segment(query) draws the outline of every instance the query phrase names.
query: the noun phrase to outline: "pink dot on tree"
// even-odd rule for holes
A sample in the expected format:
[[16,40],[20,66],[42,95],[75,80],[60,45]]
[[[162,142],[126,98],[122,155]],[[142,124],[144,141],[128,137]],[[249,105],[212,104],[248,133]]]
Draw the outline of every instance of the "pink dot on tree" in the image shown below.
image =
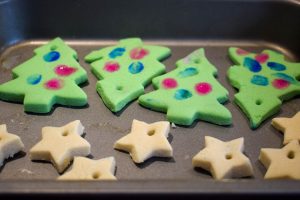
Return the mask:
[[263,54],[259,54],[255,56],[255,60],[259,62],[259,63],[263,63],[267,61],[269,57],[268,54],[261,53]]
[[203,82],[196,84],[195,87],[196,92],[201,95],[205,95],[209,94],[212,90],[212,88],[211,84],[210,84],[206,82]]
[[63,80],[59,79],[54,79],[56,78],[52,79],[51,79],[47,81],[44,85],[47,89],[53,90],[57,90],[62,88],[63,86]]
[[236,53],[239,55],[245,55],[249,54],[249,52],[239,48],[236,50]]
[[55,73],[60,76],[68,76],[72,74],[77,71],[77,69],[72,67],[70,67],[66,65],[58,65],[55,69]]
[[274,79],[272,83],[273,87],[275,87],[277,89],[283,89],[287,88],[290,84],[289,82],[283,79],[275,79],[275,81]]
[[167,78],[163,80],[162,83],[163,87],[166,89],[172,89],[177,87],[177,85],[178,85],[176,80],[172,78]]
[[116,62],[107,62],[104,67],[104,70],[108,72],[113,72],[118,71],[120,67],[118,63]]
[[141,48],[135,48],[130,51],[130,55],[131,59],[142,59],[149,53],[148,50]]

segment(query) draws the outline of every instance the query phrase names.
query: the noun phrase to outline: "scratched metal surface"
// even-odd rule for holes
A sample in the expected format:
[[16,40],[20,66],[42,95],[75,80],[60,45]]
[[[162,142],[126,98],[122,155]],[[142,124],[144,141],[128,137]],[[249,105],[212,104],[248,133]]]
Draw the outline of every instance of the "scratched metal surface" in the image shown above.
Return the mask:
[[[282,134],[277,131],[270,125],[271,119],[266,120],[257,130],[250,130],[248,120],[238,107],[233,102],[233,96],[236,92],[229,83],[226,77],[226,72],[232,63],[228,57],[228,47],[233,46],[241,47],[250,51],[259,52],[266,48],[276,50],[284,54],[291,61],[300,61],[299,46],[299,40],[294,39],[300,34],[299,26],[294,26],[294,31],[283,33],[279,31],[270,35],[269,29],[261,31],[251,30],[252,26],[247,26],[229,18],[222,6],[214,10],[224,16],[228,23],[227,28],[218,22],[218,15],[210,16],[209,9],[211,9],[209,1],[200,6],[200,1],[190,1],[190,5],[179,0],[173,3],[166,1],[160,1],[159,15],[164,15],[161,9],[168,5],[170,10],[170,16],[160,17],[161,22],[153,22],[153,26],[157,28],[151,35],[147,26],[134,18],[129,18],[141,26],[141,31],[133,28],[133,24],[129,23],[121,29],[123,21],[115,18],[103,21],[106,25],[110,25],[111,30],[98,29],[94,26],[89,29],[83,29],[78,30],[69,24],[59,23],[57,27],[67,26],[63,31],[55,31],[49,27],[37,28],[43,25],[35,20],[47,15],[49,11],[40,4],[33,0],[33,7],[40,5],[40,10],[25,15],[23,11],[17,14],[16,24],[7,24],[1,21],[2,27],[7,27],[0,35],[0,84],[11,79],[11,70],[19,64],[32,57],[34,48],[46,43],[48,39],[60,36],[73,48],[78,52],[80,65],[87,70],[89,81],[81,86],[88,96],[89,105],[82,108],[55,107],[51,113],[44,115],[24,113],[22,104],[0,101],[0,124],[6,124],[9,132],[19,135],[25,145],[24,151],[18,154],[13,159],[8,159],[0,169],[0,194],[7,194],[92,194],[96,195],[107,194],[126,194],[130,193],[143,194],[147,193],[152,194],[158,193],[173,194],[177,193],[205,195],[222,194],[232,195],[245,194],[299,194],[300,183],[286,180],[270,181],[262,180],[266,170],[258,160],[259,150],[263,147],[278,148],[282,147]],[[90,65],[84,62],[83,58],[91,51],[110,45],[116,44],[117,40],[129,36],[140,36],[146,43],[168,46],[172,51],[172,56],[162,62],[166,65],[168,71],[174,69],[176,61],[198,48],[205,48],[206,55],[210,62],[218,68],[218,80],[229,92],[229,100],[225,105],[233,114],[233,124],[229,126],[220,126],[201,121],[195,122],[191,127],[182,127],[171,128],[169,140],[174,150],[174,157],[170,159],[160,158],[152,158],[142,164],[137,165],[132,162],[129,154],[112,149],[115,141],[130,131],[132,120],[137,119],[148,123],[165,120],[165,114],[152,111],[142,107],[135,100],[119,113],[115,114],[108,110],[95,90],[97,80],[90,70]],[[41,139],[41,127],[46,126],[61,126],[75,119],[80,119],[85,128],[85,139],[90,142],[92,151],[91,158],[98,159],[114,155],[117,164],[116,177],[120,180],[116,182],[77,182],[69,183],[59,182],[55,180],[59,175],[51,163],[30,161],[28,153],[29,149]],[[254,169],[254,177],[221,182],[213,180],[210,174],[200,170],[192,169],[191,158],[204,147],[204,138],[207,135],[224,140],[230,140],[240,137],[245,137],[245,153],[250,159]],[[260,15],[268,8],[268,17],[273,16],[272,9],[276,10],[279,2],[267,1],[249,3],[249,1],[234,1],[227,4],[231,8],[245,8],[244,2],[248,2]],[[300,98],[296,97],[282,105],[280,112],[274,116],[278,117],[282,116],[290,117],[300,110]],[[209,26],[205,21],[198,22],[203,26],[191,28],[184,23],[191,15],[207,16],[216,24],[215,28],[204,29],[203,25]],[[96,13],[97,1],[91,1],[96,6],[88,5],[82,1],[76,1],[70,9],[72,13],[85,6],[89,8],[91,13]],[[169,20],[176,15],[178,5],[183,6],[182,13],[186,14],[178,22],[182,29],[176,29]],[[84,15],[82,21],[76,16],[78,26],[88,28],[81,22],[90,18]],[[8,9],[1,9],[6,6],[0,5],[0,14],[13,15]],[[102,1],[104,8],[108,8],[110,4],[114,5],[117,1]],[[28,8],[26,3],[19,1],[12,1],[12,5],[22,5]],[[257,24],[258,14],[255,19],[245,18],[250,23]],[[22,10],[20,6],[11,6],[14,11]],[[298,21],[289,21],[288,26],[296,25]],[[153,86],[149,85],[145,92],[153,91]],[[290,8],[288,3],[289,13],[293,13],[296,6]],[[243,9],[234,14],[236,17],[243,13]],[[199,13],[193,7],[197,6],[203,11]],[[128,11],[124,11],[119,15],[129,15]],[[235,28],[239,28],[246,32],[236,32]],[[102,37],[96,38],[98,33],[103,33]],[[108,22],[115,22],[117,27],[113,26]],[[34,21],[35,27],[27,21]],[[289,16],[281,16],[283,21]],[[44,7],[50,5],[46,0]],[[259,26],[261,28],[264,23],[260,21]],[[47,22],[51,27],[51,18]],[[126,5],[122,5],[116,9],[120,9]],[[144,13],[138,11],[137,16]],[[150,18],[156,18],[153,13]],[[148,24],[152,21],[146,18]],[[263,17],[267,22],[268,18]],[[145,5],[149,4],[143,1]]]

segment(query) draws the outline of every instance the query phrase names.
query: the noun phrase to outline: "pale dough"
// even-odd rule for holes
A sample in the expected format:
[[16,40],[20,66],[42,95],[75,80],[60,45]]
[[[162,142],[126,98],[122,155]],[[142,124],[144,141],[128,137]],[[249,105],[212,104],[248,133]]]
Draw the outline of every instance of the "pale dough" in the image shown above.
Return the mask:
[[114,175],[115,170],[116,166],[115,158],[113,157],[109,157],[98,160],[93,160],[88,158],[82,157],[75,157],[73,163],[71,170],[67,172],[58,178],[58,180],[116,180],[116,178]]
[[298,140],[293,140],[281,149],[266,148],[262,148],[260,152],[259,159],[267,169],[267,171],[264,177],[266,179],[279,179],[281,178],[296,179],[300,180],[300,146]]
[[299,111],[296,115],[291,118],[274,118],[272,121],[272,125],[278,130],[284,133],[284,139],[283,144],[287,144],[289,142],[293,140],[297,140],[300,141],[300,113]]
[[232,178],[236,178],[253,176],[253,171],[252,166],[249,159],[243,154],[244,144],[244,138],[240,138],[226,142],[217,139],[209,136],[205,136],[205,148],[198,153],[197,155],[193,157],[192,162],[193,167],[199,167],[204,169],[210,172],[214,178],[218,180]]
[[90,145],[85,139],[81,137],[83,133],[84,128],[79,120],[76,120],[64,126],[60,127],[44,127],[42,130],[42,140],[30,149],[30,156],[31,160],[43,160],[52,162],[55,167],[59,173],[62,173],[70,163],[73,160],[74,156],[86,156],[90,154]]
[[12,134],[7,132],[7,129],[5,124],[1,125],[0,126],[0,168],[3,164],[3,161],[8,158],[13,156],[24,148],[24,145],[21,140],[19,136]]
[[148,124],[144,122],[136,120],[133,120],[131,132],[127,135],[118,140],[114,145],[115,149],[123,150],[129,152],[132,158],[135,163],[141,163],[151,157],[173,157],[173,150],[167,139],[170,129],[170,123],[166,121],[162,121],[153,123],[152,124]]

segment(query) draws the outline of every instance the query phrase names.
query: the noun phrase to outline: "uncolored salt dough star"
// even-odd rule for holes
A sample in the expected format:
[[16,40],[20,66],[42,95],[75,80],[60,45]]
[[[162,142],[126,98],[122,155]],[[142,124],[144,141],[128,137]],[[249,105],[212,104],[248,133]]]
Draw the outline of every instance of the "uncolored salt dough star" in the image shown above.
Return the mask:
[[300,112],[298,112],[294,117],[290,118],[275,118],[272,120],[272,124],[275,128],[284,133],[284,139],[283,144],[286,144],[293,140],[297,140],[300,141]]
[[231,141],[225,142],[209,136],[205,136],[205,148],[198,153],[197,155],[193,157],[192,162],[193,167],[200,167],[208,171],[210,171],[213,177],[218,180],[232,178],[248,177],[253,175],[253,171],[252,166],[249,159],[242,153],[244,148],[244,138],[239,138]]
[[300,180],[300,146],[298,141],[297,140],[293,140],[281,149],[263,148],[261,150],[259,157],[259,159],[267,169],[267,171],[264,177],[266,179],[279,179],[283,178],[296,179]]
[[157,157],[172,157],[173,153],[172,148],[167,139],[169,133],[170,127],[170,123],[165,121],[156,122],[151,124],[148,124],[144,122],[136,120],[133,120],[131,132],[117,141],[114,146],[115,149],[123,150],[129,152],[132,158],[135,163],[141,163],[148,159],[148,158],[156,156]]
[[64,126],[60,127],[44,127],[42,130],[42,140],[30,149],[30,156],[31,160],[40,160],[51,161],[56,168],[59,173],[63,172],[75,156],[86,156],[90,154],[90,144],[84,139],[81,136],[83,133],[84,128],[79,120],[76,120]]
[[71,170],[67,172],[63,175],[59,177],[58,176],[58,180],[116,180],[116,178],[114,175],[116,165],[115,162],[115,158],[113,157],[109,157],[98,160],[92,160],[88,158],[82,157],[75,157],[74,160]]
[[1,125],[0,126],[0,168],[3,164],[3,161],[8,158],[11,157],[15,156],[13,155],[20,151],[24,148],[24,145],[21,140],[18,136],[7,132],[7,129],[5,124]]

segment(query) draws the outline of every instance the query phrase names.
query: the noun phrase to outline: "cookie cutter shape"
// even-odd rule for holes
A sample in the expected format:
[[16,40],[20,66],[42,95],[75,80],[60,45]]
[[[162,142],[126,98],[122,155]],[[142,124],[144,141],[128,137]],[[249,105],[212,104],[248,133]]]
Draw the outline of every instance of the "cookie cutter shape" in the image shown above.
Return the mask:
[[266,179],[295,179],[300,180],[300,148],[299,141],[297,140],[292,140],[292,141],[287,144],[287,145],[280,149],[266,148],[262,148],[260,152],[259,159],[262,163],[267,169],[267,171],[264,177]]
[[258,54],[248,52],[238,48],[231,47],[229,50],[229,55],[231,59],[236,65],[230,67],[227,74],[230,81],[231,85],[239,90],[235,97],[234,101],[242,110],[250,120],[250,124],[251,128],[255,129],[265,120],[274,114],[278,112],[283,101],[289,100],[295,96],[300,94],[300,83],[297,79],[300,75],[300,63],[294,63],[286,61],[283,55],[274,51],[269,50],[265,50]]
[[19,136],[12,134],[7,132],[7,129],[5,124],[1,125],[0,126],[0,168],[3,164],[4,160],[10,157],[11,157],[15,156],[13,155],[21,151],[24,147],[24,145],[21,140]]
[[87,96],[78,85],[87,81],[87,73],[79,64],[77,60],[77,53],[63,42],[60,38],[56,38],[48,43],[34,50],[35,55],[30,59],[19,65],[12,70],[13,75],[13,79],[1,85],[0,86],[0,99],[15,102],[24,102],[24,110],[28,112],[39,113],[46,113],[50,112],[54,104],[58,104],[68,106],[83,106],[87,104]]
[[272,123],[271,124],[278,130],[284,133],[284,139],[283,144],[285,145],[291,141],[293,140],[297,140],[300,141],[300,112],[298,112],[294,117],[290,118],[276,118],[272,119]]
[[215,179],[219,180],[224,179],[235,178],[248,177],[253,176],[253,171],[251,163],[248,157],[243,154],[244,144],[244,138],[240,138],[225,142],[209,136],[205,136],[205,148],[193,157],[192,162],[193,167],[199,167],[204,169],[210,172]]
[[60,127],[43,127],[42,132],[42,140],[35,145],[30,149],[30,156],[31,160],[39,160],[50,161],[56,168],[59,173],[63,172],[73,159],[76,156],[86,156],[90,154],[90,144],[86,140],[82,138],[84,128],[79,120],[74,120],[76,121],[71,122],[64,126]]
[[183,125],[190,125],[197,119],[206,121],[220,125],[230,125],[232,122],[232,116],[228,109],[221,104],[228,100],[228,92],[216,79],[217,69],[206,59],[204,49],[202,48],[193,52],[189,55],[176,63],[177,68],[170,72],[161,76],[154,78],[152,82],[157,90],[146,94],[139,97],[139,103],[143,106],[158,111],[167,113],[167,120],[176,124]]
[[144,93],[144,87],[150,83],[153,77],[155,77],[165,72],[165,66],[160,61],[169,56],[171,52],[169,48],[160,46],[144,45],[141,39],[137,38],[121,39],[117,45],[108,47],[92,52],[85,57],[86,62],[91,63],[93,74],[100,80],[97,82],[96,89],[106,106],[113,112],[117,112],[124,108],[127,104],[137,98]]
[[131,132],[114,143],[114,149],[123,150],[129,152],[132,158],[135,163],[141,163],[151,157],[173,157],[173,150],[170,144],[167,139],[169,133],[170,127],[170,123],[165,121],[156,122],[151,124],[148,124],[144,122],[140,121],[134,119],[132,125]]
[[93,160],[88,158],[82,157],[74,157],[74,159],[72,167],[70,171],[66,172],[57,179],[60,180],[111,180],[116,180],[116,178],[114,175],[116,166],[115,159],[114,157],[109,157],[97,160]]

